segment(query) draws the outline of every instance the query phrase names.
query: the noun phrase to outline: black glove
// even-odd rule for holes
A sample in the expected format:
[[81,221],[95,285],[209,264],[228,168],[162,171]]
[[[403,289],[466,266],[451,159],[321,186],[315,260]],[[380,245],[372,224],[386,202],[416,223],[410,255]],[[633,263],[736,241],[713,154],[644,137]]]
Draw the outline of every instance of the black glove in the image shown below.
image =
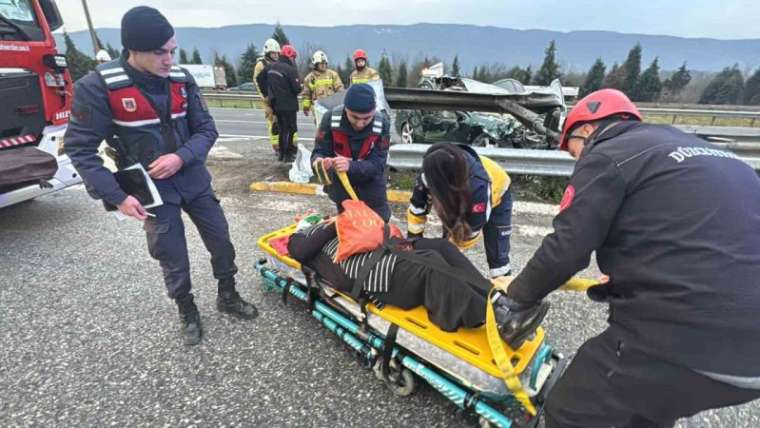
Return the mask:
[[518,349],[529,336],[534,333],[545,317],[549,308],[549,303],[542,301],[528,304],[518,302],[508,297],[504,293],[499,293],[499,296],[494,304],[495,317],[499,332],[503,340],[507,342],[511,348]]

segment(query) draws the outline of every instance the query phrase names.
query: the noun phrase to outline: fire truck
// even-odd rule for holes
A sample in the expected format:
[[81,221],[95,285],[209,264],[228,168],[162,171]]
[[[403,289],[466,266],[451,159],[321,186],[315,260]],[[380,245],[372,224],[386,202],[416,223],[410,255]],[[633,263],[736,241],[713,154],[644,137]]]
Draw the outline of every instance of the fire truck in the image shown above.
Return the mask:
[[73,87],[65,56],[58,54],[52,32],[64,25],[54,0],[0,0],[0,208],[24,201],[80,183],[81,179],[63,152],[63,139],[70,113],[73,96]]

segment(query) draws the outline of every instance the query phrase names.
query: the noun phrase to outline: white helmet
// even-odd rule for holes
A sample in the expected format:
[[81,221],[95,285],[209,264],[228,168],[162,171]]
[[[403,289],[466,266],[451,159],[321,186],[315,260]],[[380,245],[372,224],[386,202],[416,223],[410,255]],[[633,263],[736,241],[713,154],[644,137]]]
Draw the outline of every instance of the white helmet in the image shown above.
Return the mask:
[[319,50],[315,52],[314,52],[312,56],[312,65],[315,66],[318,64],[323,63],[328,63],[328,58],[325,52]]
[[95,58],[97,62],[108,62],[112,60],[111,56],[109,54],[105,49],[100,49],[97,53]]
[[281,48],[278,42],[274,39],[270,38],[265,41],[264,46],[264,53],[265,55],[271,53],[279,53],[281,49]]

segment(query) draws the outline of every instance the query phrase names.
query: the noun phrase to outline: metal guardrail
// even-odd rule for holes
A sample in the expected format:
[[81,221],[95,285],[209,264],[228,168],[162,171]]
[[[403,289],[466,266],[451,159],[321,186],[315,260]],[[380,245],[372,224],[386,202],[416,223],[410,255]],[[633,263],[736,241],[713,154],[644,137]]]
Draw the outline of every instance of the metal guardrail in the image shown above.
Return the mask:
[[[552,150],[539,150],[496,148],[475,148],[476,152],[481,155],[486,156],[497,162],[511,174],[565,177],[571,176],[576,162],[567,152]],[[424,154],[430,146],[425,144],[397,144],[390,147],[388,165],[393,168],[406,170],[413,169],[421,169],[422,159]],[[740,159],[752,166],[756,171],[760,171],[760,157],[741,157]]]
[[[690,116],[707,117],[711,118],[711,126],[715,123],[718,118],[733,119],[743,119],[751,121],[749,126],[751,127],[760,121],[760,111],[746,110],[735,110],[727,106],[723,109],[701,109],[698,105],[688,106],[678,105],[678,107],[655,107],[643,106],[639,109],[644,115],[673,116],[671,123],[676,124],[678,118],[684,116]],[[258,94],[223,92],[212,91],[203,93],[207,100],[223,100],[247,102],[253,107],[256,101],[260,101],[263,98]]]

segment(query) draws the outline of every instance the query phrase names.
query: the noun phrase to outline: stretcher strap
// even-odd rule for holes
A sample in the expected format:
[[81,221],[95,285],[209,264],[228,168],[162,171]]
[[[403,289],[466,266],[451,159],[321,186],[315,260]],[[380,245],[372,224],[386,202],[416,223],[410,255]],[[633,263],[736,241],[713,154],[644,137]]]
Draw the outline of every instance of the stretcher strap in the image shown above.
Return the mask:
[[390,362],[392,355],[393,348],[395,344],[399,326],[393,323],[391,324],[385,338],[383,346],[382,361],[381,371],[384,380],[388,382],[388,374],[390,366]]
[[327,186],[332,185],[332,181],[330,180],[329,175],[324,165],[324,159],[319,158],[314,161],[313,166],[315,172],[318,180],[323,186]]
[[525,408],[531,415],[536,415],[536,410],[527,393],[524,389],[505,349],[497,327],[493,306],[492,297],[497,289],[493,288],[489,293],[487,301],[486,316],[486,330],[488,342],[495,362],[497,366],[503,374],[503,379],[508,389]]
[[344,188],[352,200],[359,200],[347,176],[346,172],[339,172],[335,171]]

